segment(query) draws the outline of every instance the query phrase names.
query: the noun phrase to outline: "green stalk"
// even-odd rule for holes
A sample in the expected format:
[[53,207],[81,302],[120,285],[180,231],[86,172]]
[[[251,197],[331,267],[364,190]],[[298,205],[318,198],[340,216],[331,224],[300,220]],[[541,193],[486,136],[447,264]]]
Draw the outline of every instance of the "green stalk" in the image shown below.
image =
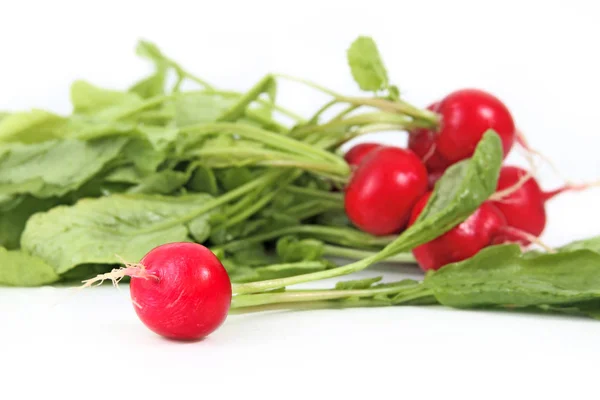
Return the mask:
[[181,129],[181,133],[193,133],[197,135],[209,135],[221,131],[227,131],[240,136],[250,138],[264,143],[268,145],[288,152],[315,159],[328,161],[347,170],[348,175],[350,171],[348,165],[339,157],[327,151],[285,136],[258,128],[243,124],[224,122],[213,123],[189,126]]
[[137,231],[141,233],[146,233],[164,230],[180,224],[186,223],[203,214],[238,198],[243,196],[257,188],[268,185],[280,178],[283,172],[281,171],[272,171],[263,175],[263,176],[245,184],[223,195],[205,203],[197,209],[187,214],[180,217],[165,221],[161,224],[157,224],[145,230]]
[[[234,155],[248,157],[248,162],[252,164],[267,166],[280,166],[290,168],[298,168],[311,171],[320,172],[324,172],[343,177],[347,177],[346,169],[337,165],[332,165],[331,163],[317,162],[306,160],[288,153],[280,152],[261,148],[227,147],[222,148],[216,147],[210,147],[190,151],[188,155],[201,157],[220,156],[226,156],[231,159]],[[252,159],[252,157],[261,157],[264,159]]]
[[291,291],[272,293],[265,293],[233,296],[232,301],[231,308],[236,308],[261,305],[273,303],[300,302],[320,301],[325,300],[342,299],[352,297],[371,297],[379,295],[395,294],[407,289],[400,287],[395,287],[390,287],[353,290],[323,290],[301,291]]
[[[228,220],[224,223],[216,228],[217,229],[226,228],[237,224],[249,218],[270,203],[276,195],[280,193],[287,185],[298,177],[302,173],[299,171],[294,171],[294,173],[285,178],[280,182],[278,182],[278,188],[268,193],[264,193],[264,189],[257,193],[259,194],[259,200],[256,200],[255,196],[248,196],[239,203],[243,203],[244,208],[238,207],[237,203],[234,207],[236,211],[233,215],[229,215]],[[247,198],[250,201],[246,202]]]
[[342,193],[336,193],[323,190],[316,189],[291,185],[285,189],[287,192],[317,199],[321,199],[326,200],[337,202],[342,202],[344,197]]
[[437,127],[439,123],[439,118],[435,113],[428,110],[422,110],[402,100],[392,101],[382,98],[361,98],[341,95],[320,85],[308,80],[283,74],[276,74],[273,76],[297,82],[306,85],[331,96],[340,102],[345,102],[356,105],[365,105],[375,107],[384,110],[400,113],[424,120],[429,122],[431,128]]
[[338,99],[355,105],[363,105],[375,107],[385,111],[395,112],[410,116],[414,118],[420,119],[429,123],[428,127],[433,128],[437,127],[439,123],[439,118],[436,113],[427,110],[423,110],[413,106],[403,101],[392,101],[380,98],[370,98],[348,97],[343,96]]
[[[351,248],[329,245],[324,245],[324,255],[334,257],[339,257],[359,260],[365,258],[375,256],[376,252]],[[410,263],[416,263],[414,256],[410,253],[400,253],[386,259],[387,262]]]
[[159,95],[154,97],[153,97],[146,100],[141,104],[126,110],[117,115],[113,120],[120,120],[142,111],[148,108],[154,107],[172,98],[172,95]]
[[339,98],[343,96],[314,82],[305,79],[292,76],[284,74],[275,74],[272,76],[279,78],[285,79],[291,81],[303,84],[307,86],[322,92],[335,98]]
[[249,104],[254,101],[263,93],[264,93],[273,82],[273,78],[271,75],[267,75],[264,77],[239,99],[237,103],[223,115],[218,119],[221,121],[231,122],[237,119],[244,114],[245,111]]
[[319,200],[314,201],[309,201],[293,206],[286,210],[286,214],[293,216],[300,220],[301,220],[320,214],[325,211],[337,209],[338,210],[343,210],[344,208],[343,203],[334,202]]
[[397,237],[393,236],[378,237],[369,235],[351,228],[344,228],[316,225],[297,225],[283,228],[241,239],[219,246],[214,250],[235,251],[241,249],[249,245],[274,239],[285,235],[304,234],[312,235],[321,238],[327,238],[326,241],[336,241],[344,244],[375,248],[387,245]]
[[306,302],[299,302],[293,303],[289,302],[285,303],[273,303],[256,306],[243,307],[237,308],[231,308],[229,314],[237,315],[260,312],[280,310],[299,310],[306,311],[310,310],[329,309],[364,308],[362,307],[378,307],[391,306],[390,302],[388,301],[376,299],[358,299],[360,300],[349,301],[329,300]]
[[[306,119],[298,114],[277,104],[261,98],[260,97],[255,99],[256,102],[260,104],[271,108],[272,109],[277,111],[282,114],[299,123],[303,123],[306,122]],[[238,92],[231,91],[215,90],[208,91],[202,91],[198,93],[210,93],[220,95],[224,97],[240,97],[242,94]],[[195,92],[186,92],[189,93],[191,94]]]
[[284,288],[288,286],[320,280],[333,278],[361,271],[362,270],[377,262],[382,261],[385,257],[380,253],[347,265],[327,270],[284,278],[274,279],[249,283],[243,284],[236,284],[232,285],[232,292],[237,295],[263,292],[268,290]]

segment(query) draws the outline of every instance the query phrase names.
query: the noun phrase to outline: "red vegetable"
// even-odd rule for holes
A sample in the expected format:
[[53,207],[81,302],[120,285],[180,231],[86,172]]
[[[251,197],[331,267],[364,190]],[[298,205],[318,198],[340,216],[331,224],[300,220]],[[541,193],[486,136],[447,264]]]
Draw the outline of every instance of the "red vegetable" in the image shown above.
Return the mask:
[[[424,270],[436,270],[447,264],[464,260],[473,256],[485,247],[491,244],[496,236],[501,233],[506,225],[506,220],[500,211],[490,202],[484,202],[472,215],[463,222],[437,238],[413,249],[413,254],[419,265]],[[420,198],[414,207],[409,222],[409,226],[414,223],[427,203],[432,192],[428,192]]]
[[143,323],[154,332],[165,337],[181,340],[191,340],[203,338],[218,328],[225,320],[231,303],[232,291],[230,280],[226,271],[216,256],[208,249],[200,244],[190,243],[172,243],[159,246],[150,251],[140,262],[141,267],[131,274],[130,292],[136,313]]
[[355,146],[350,149],[345,153],[344,158],[349,165],[353,167],[357,167],[363,161],[365,157],[373,151],[380,148],[385,146],[378,143],[362,143]]
[[351,222],[360,229],[374,235],[385,235],[399,232],[407,223],[412,207],[419,198],[427,189],[428,179],[425,167],[418,157],[412,151],[396,147],[384,147],[375,150],[366,158],[354,172],[346,189],[345,196],[345,207],[346,213]]
[[[509,226],[528,233],[536,237],[540,236],[544,230],[546,225],[547,219],[545,207],[545,203],[555,196],[566,191],[575,190],[582,190],[587,188],[592,185],[581,185],[577,186],[569,185],[564,186],[555,190],[546,192],[541,189],[537,181],[533,177],[529,177],[522,185],[516,185],[527,176],[528,172],[521,168],[514,166],[503,166],[500,172],[497,188],[498,191],[507,190],[512,187],[516,188],[511,193],[499,200],[493,202],[496,207],[502,212],[506,219]],[[509,234],[504,237],[498,239],[499,242],[517,241],[526,245],[530,243],[528,239],[516,238]]]
[[484,91],[475,89],[463,89],[451,93],[438,103],[432,104],[429,109],[438,113],[441,118],[440,126],[436,132],[422,129],[412,132],[409,139],[409,147],[423,159],[430,171],[442,170],[455,163],[471,156],[484,133],[490,128],[495,130],[500,137],[503,145],[504,156],[508,155],[515,141],[516,130],[514,122],[509,110],[499,99]]
[[441,155],[452,163],[462,160],[471,156],[484,133],[490,128],[495,130],[500,137],[503,146],[504,156],[508,154],[515,140],[515,125],[509,110],[499,99],[488,93],[477,89],[462,89],[454,92],[445,97],[440,103],[437,111],[441,116],[441,124],[436,140],[437,150]]
[[[437,151],[435,140],[436,140],[437,132],[423,128],[409,132],[408,147],[422,160],[429,171],[438,171],[446,169],[450,164],[450,162],[440,155],[439,151]],[[436,102],[427,107],[431,111],[437,112],[439,106],[439,102]]]

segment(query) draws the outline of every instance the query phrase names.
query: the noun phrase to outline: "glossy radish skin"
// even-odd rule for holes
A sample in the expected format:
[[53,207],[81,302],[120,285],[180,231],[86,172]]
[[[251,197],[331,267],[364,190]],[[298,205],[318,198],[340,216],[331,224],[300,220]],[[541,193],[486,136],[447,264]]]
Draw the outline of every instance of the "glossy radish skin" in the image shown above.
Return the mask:
[[425,166],[412,151],[396,147],[383,147],[372,152],[354,172],[346,189],[344,202],[347,216],[354,225],[363,231],[376,235],[386,235],[398,232],[405,227],[410,215],[411,209],[421,195],[427,191],[428,178]]
[[437,108],[437,112],[441,118],[441,124],[437,132],[436,142],[437,150],[441,156],[452,164],[471,156],[484,133],[491,128],[497,132],[501,139],[505,158],[512,148],[515,138],[516,131],[514,122],[511,114],[507,107],[496,97],[484,91],[475,89],[463,89],[451,93],[442,100]]
[[[419,265],[424,271],[437,270],[447,264],[464,260],[473,256],[485,247],[493,243],[496,236],[500,234],[502,230],[506,225],[506,220],[500,211],[490,202],[484,202],[472,215],[463,222],[434,240],[413,249],[413,254]],[[432,192],[429,192],[419,199],[411,214],[409,225],[414,223],[424,208]]]
[[[506,219],[509,226],[519,229],[535,236],[540,236],[544,230],[547,220],[545,206],[546,196],[535,179],[531,177],[525,183],[512,193],[501,200],[492,202],[502,212]],[[497,190],[503,190],[512,187],[520,181],[521,177],[527,176],[527,171],[521,168],[513,166],[503,166],[500,172],[497,186]]]
[[[436,148],[436,141],[437,133],[434,131],[423,128],[411,131],[408,138],[408,146],[425,164],[429,172],[436,171],[445,170],[451,163],[439,154]],[[440,102],[435,102],[427,107],[428,110],[436,112]]]
[[140,262],[148,273],[156,279],[131,278],[130,292],[136,314],[146,326],[157,334],[168,338],[182,340],[193,340],[203,338],[218,328],[225,320],[231,303],[232,291],[230,279],[225,269],[216,256],[208,249],[200,244],[190,243],[171,243],[154,248]]
[[363,161],[365,157],[373,151],[386,146],[376,143],[361,143],[351,148],[345,153],[344,158],[347,163],[352,167],[357,167]]

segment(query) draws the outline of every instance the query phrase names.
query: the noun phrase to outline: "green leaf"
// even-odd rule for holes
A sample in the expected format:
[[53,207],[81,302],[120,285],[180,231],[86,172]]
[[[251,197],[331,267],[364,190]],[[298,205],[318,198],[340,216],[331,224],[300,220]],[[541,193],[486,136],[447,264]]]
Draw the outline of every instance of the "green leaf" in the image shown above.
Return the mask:
[[591,300],[600,298],[600,253],[585,249],[538,255],[533,257],[524,257],[518,245],[500,245],[485,248],[473,257],[464,261],[446,265],[436,272],[428,274],[425,279],[425,284],[441,304],[453,307],[515,306],[520,307],[571,303]]
[[66,129],[68,123],[67,119],[46,111],[34,109],[28,112],[21,112],[8,115],[0,121],[0,143],[7,142],[36,143],[59,138],[65,137],[68,133]]
[[129,88],[129,92],[134,93],[143,99],[146,99],[165,94],[165,87],[167,75],[167,66],[165,62],[161,61],[155,61],[155,66],[156,70],[155,73],[137,82]]
[[243,167],[233,167],[218,171],[217,172],[217,179],[221,186],[225,191],[230,191],[235,189],[249,182],[254,179],[254,176],[250,169]]
[[205,194],[198,194],[179,197],[152,195],[115,195],[94,199],[84,199],[71,206],[58,206],[44,213],[34,214],[28,221],[21,239],[21,245],[24,250],[43,259],[60,274],[82,264],[113,264],[119,262],[116,254],[128,261],[137,262],[150,250],[158,245],[170,242],[190,241],[188,226],[180,218],[188,215],[203,207],[212,197]]
[[208,92],[197,92],[193,93],[183,93],[177,96],[174,101],[175,111],[175,122],[177,127],[182,127],[212,122],[216,121],[230,109],[239,101],[239,96],[224,96],[218,93]]
[[185,185],[190,177],[190,173],[185,171],[163,170],[152,174],[142,179],[142,181],[137,185],[128,190],[128,193],[168,194],[171,194]]
[[329,226],[348,227],[352,226],[352,225],[347,216],[344,210],[329,210],[319,215],[316,220],[318,224]]
[[154,173],[166,157],[165,153],[155,148],[148,140],[139,138],[134,138],[129,140],[123,149],[119,160],[122,162],[131,162],[136,169],[143,175]]
[[275,258],[267,253],[263,245],[259,243],[250,245],[236,251],[232,256],[233,261],[238,265],[249,266],[251,267],[268,265],[274,262]]
[[188,224],[188,229],[191,236],[197,243],[203,243],[207,241],[211,234],[211,229],[210,218],[214,212],[212,212],[201,215],[193,220]]
[[87,115],[93,115],[96,117],[104,119],[110,119],[123,111],[123,109],[131,109],[143,104],[143,100],[135,93],[118,91],[100,88],[84,81],[78,80],[73,83],[71,87],[71,99],[75,113]]
[[193,172],[189,182],[188,183],[188,188],[194,192],[203,193],[207,193],[213,195],[218,195],[218,190],[217,181],[215,175],[211,169],[203,165],[198,165]]
[[46,197],[61,196],[81,186],[104,168],[108,163],[116,158],[130,139],[124,138],[108,138],[91,141],[83,141],[70,139],[49,141],[33,144],[27,144],[13,143],[0,146],[0,195],[25,194],[29,193],[38,197]]
[[174,147],[174,143],[178,140],[178,129],[171,127],[163,127],[147,125],[140,125],[135,128],[137,133],[150,142],[157,151],[168,152]]
[[[116,265],[104,264],[84,264],[76,267],[60,275],[61,277],[61,282],[67,283],[70,282],[78,282],[95,277],[98,275],[110,272]],[[121,282],[126,282],[129,277],[125,277]]]
[[42,260],[36,257],[17,250],[9,251],[0,246],[0,285],[9,286],[27,287],[40,286],[56,282],[61,278],[55,272],[52,267],[48,265]]
[[575,241],[564,246],[560,247],[555,250],[562,252],[566,251],[570,251],[582,249],[586,249],[600,253],[600,236],[596,236],[591,238]]
[[284,236],[277,241],[276,248],[277,253],[283,262],[289,263],[291,262],[308,261],[319,260],[323,258],[324,250],[324,242],[314,239],[306,239],[300,240],[293,236]]
[[348,61],[354,79],[362,90],[369,91],[376,91],[385,89],[389,86],[387,72],[375,43],[370,37],[360,36],[352,43],[347,52]]
[[337,283],[335,287],[336,290],[345,290],[366,289],[371,288],[374,284],[382,280],[382,276],[377,277],[361,279],[360,280],[356,280],[342,281]]
[[30,216],[38,212],[45,211],[60,203],[60,200],[55,198],[45,199],[39,199],[28,196],[24,196],[19,203],[12,208],[0,210],[0,247],[4,247],[8,249],[15,249],[19,247],[20,239],[26,223]]
[[391,255],[410,250],[417,246],[430,241],[440,236],[465,220],[485,201],[495,192],[503,155],[502,145],[499,136],[493,131],[489,130],[484,135],[471,158],[452,165],[437,183],[427,204],[415,223],[407,229],[389,246],[382,252]]

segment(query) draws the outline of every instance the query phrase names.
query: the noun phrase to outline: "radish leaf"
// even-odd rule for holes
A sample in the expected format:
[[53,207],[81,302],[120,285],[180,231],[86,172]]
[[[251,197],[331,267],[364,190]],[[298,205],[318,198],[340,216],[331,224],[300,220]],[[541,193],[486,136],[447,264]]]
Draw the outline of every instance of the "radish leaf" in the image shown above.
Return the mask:
[[9,251],[0,246],[0,285],[9,286],[17,286],[22,287],[39,286],[56,282],[60,279],[59,275],[55,272],[53,268],[47,264],[41,259],[18,250]]
[[61,196],[81,186],[104,168],[108,163],[116,158],[127,143],[129,139],[120,137],[94,140],[86,142],[72,139],[48,141],[34,144],[27,144],[13,143],[0,146],[0,195],[24,194],[28,193],[40,197]]
[[348,62],[354,79],[362,90],[367,91],[377,91],[386,89],[389,85],[387,72],[384,65],[379,52],[375,43],[370,37],[361,36],[353,42],[347,51]]
[[73,83],[71,87],[71,100],[75,114],[92,115],[97,118],[104,119],[110,119],[121,112],[125,108],[134,108],[141,105],[143,101],[136,93],[103,89],[84,81],[78,80]]
[[447,265],[438,270],[427,275],[424,282],[441,304],[454,307],[512,306],[519,307],[573,303],[600,298],[600,253],[591,250],[583,249],[547,254],[541,254],[530,257],[524,256],[518,245],[499,245],[483,249],[473,257],[464,261]]
[[22,112],[11,114],[0,120],[0,143],[7,142],[36,143],[65,137],[68,133],[65,129],[68,123],[68,119],[46,111],[34,109],[28,112]]
[[[120,262],[116,254],[128,261],[137,262],[151,249],[161,244],[169,242],[190,241],[190,230],[186,222],[181,222],[177,219],[186,216],[202,207],[213,198],[205,193],[178,197],[151,195],[115,195],[94,199],[84,199],[71,206],[58,206],[46,212],[33,215],[28,221],[21,239],[21,246],[28,252],[41,258],[61,274],[81,264],[112,264]],[[199,227],[195,225],[194,230],[199,231]],[[196,218],[204,218],[202,214]]]

